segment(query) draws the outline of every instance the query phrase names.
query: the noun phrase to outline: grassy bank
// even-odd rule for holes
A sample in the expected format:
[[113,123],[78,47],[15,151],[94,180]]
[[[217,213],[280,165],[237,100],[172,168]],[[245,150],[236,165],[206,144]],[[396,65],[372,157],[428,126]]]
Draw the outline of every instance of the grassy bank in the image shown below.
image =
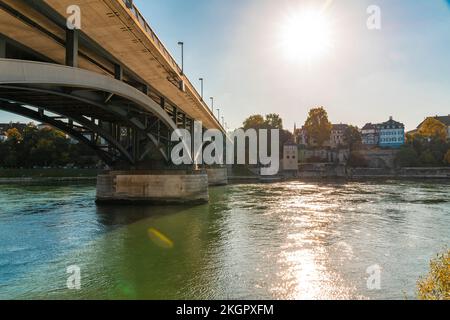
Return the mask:
[[0,169],[0,178],[63,178],[75,178],[96,177],[100,170],[94,169],[61,169],[57,168],[45,169]]

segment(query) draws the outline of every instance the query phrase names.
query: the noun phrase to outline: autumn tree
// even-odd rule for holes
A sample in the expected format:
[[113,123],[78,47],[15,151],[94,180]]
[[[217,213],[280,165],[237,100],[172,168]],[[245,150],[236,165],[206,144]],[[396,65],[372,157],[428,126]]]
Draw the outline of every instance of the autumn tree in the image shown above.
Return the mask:
[[17,128],[10,128],[12,129],[8,129],[6,132],[7,139],[10,141],[19,142],[23,140],[23,139],[22,135]]
[[323,146],[325,142],[329,140],[331,135],[332,125],[328,119],[328,115],[326,111],[323,107],[319,107],[310,110],[308,118],[305,123],[305,128],[307,132],[309,143],[315,142],[319,146]]
[[428,117],[422,124],[418,130],[417,134],[424,137],[431,138],[437,137],[442,141],[446,141],[447,139],[447,128],[445,124],[444,124],[440,121],[434,118]]
[[450,300],[450,251],[439,255],[434,259],[430,261],[430,270],[429,274],[425,277],[420,279],[417,284],[418,298],[421,300]]

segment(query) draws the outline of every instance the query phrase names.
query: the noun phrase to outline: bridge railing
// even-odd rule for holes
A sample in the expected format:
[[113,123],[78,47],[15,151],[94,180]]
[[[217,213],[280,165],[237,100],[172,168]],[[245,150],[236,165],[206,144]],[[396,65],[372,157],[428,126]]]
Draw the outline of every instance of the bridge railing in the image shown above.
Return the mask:
[[[137,20],[141,26],[147,33],[172,66],[181,76],[182,70],[176,61],[166,48],[162,42],[155,33],[139,10],[134,4],[133,1],[127,0],[122,0],[125,5]],[[195,87],[185,75],[184,79],[188,84],[192,90],[196,97],[201,103],[206,110],[216,119],[221,128],[220,119],[217,119],[214,113],[206,104],[201,96],[198,92]]]

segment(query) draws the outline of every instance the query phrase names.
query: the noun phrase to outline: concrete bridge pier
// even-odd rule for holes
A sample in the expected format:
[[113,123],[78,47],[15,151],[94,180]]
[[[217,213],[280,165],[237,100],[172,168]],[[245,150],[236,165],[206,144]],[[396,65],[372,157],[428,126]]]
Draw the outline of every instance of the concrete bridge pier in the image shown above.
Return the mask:
[[208,175],[204,172],[190,172],[174,170],[175,171],[112,171],[98,176],[97,181],[97,192],[96,199],[97,203],[143,203],[166,204],[170,203],[175,204],[199,204],[209,202],[208,181]]
[[228,171],[227,167],[220,167],[218,168],[207,168],[206,171],[208,176],[208,180],[209,186],[220,186],[227,185],[228,183]]

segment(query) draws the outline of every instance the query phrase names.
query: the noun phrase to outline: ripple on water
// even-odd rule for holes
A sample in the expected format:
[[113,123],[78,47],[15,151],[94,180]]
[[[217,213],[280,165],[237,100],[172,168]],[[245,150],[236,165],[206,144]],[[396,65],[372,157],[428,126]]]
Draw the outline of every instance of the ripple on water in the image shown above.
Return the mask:
[[[449,183],[385,182],[289,183],[237,185],[211,189],[211,204],[187,208],[134,206],[124,207],[98,207],[94,205],[95,186],[0,186],[0,285],[1,297],[123,298],[216,299],[226,298],[271,299],[327,299],[404,298],[404,292],[412,298],[417,279],[427,271],[429,259],[450,243]],[[83,289],[75,295],[65,289],[66,266],[79,263],[83,271]],[[367,289],[367,268],[378,264],[382,269],[382,290],[372,291]],[[147,236],[151,227],[174,244],[169,248],[158,246]]]

